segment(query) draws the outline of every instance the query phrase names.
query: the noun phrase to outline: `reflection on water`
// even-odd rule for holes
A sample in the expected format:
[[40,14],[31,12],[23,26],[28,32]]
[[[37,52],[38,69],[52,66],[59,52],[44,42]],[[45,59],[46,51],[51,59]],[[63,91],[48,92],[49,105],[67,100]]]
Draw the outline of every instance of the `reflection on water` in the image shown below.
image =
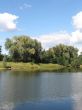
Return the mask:
[[73,101],[71,100],[59,100],[61,101],[57,100],[55,101],[44,101],[40,102],[32,103],[31,102],[22,104],[14,108],[14,110],[73,110]]
[[51,110],[49,109],[54,110],[81,110],[82,106],[82,73],[80,72],[74,73],[76,72],[70,72],[72,73],[67,72],[57,73],[59,72],[55,72],[47,73],[49,72],[42,73],[38,73],[28,74],[25,72],[18,72],[6,71],[0,73],[0,110],[26,110],[24,109],[31,110]]
[[82,68],[77,68],[68,67],[58,70],[55,71],[57,72],[65,73],[70,72],[70,73],[74,72],[76,73],[77,72],[82,72]]
[[41,101],[34,101],[36,102],[32,101],[28,102],[24,102],[20,104],[17,103],[17,104],[10,103],[6,104],[8,103],[4,104],[0,104],[0,110],[82,110],[82,99],[80,99],[73,97],[75,98],[67,98],[63,99],[65,98],[61,99],[52,100],[44,101],[45,100]]

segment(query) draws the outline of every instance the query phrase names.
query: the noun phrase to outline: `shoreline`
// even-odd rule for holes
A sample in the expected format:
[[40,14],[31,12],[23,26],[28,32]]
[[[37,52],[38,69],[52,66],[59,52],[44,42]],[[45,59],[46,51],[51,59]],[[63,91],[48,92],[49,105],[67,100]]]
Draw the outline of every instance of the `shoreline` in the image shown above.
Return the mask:
[[40,72],[50,71],[54,71],[59,70],[64,68],[64,66],[56,64],[48,63],[50,64],[45,64],[39,63],[41,64],[29,63],[25,63],[19,62],[21,63],[10,62],[6,62],[7,67],[5,69],[3,66],[3,62],[0,62],[0,70],[8,70],[17,71],[21,71],[34,72],[38,72],[42,71]]
[[41,63],[37,64],[31,62],[27,63],[19,62],[6,62],[6,67],[7,65],[6,69],[3,65],[3,62],[0,62],[0,71],[4,70],[17,71],[25,71],[30,73],[31,72],[53,72],[58,71],[63,72],[61,71],[65,72],[78,71],[80,71],[81,70],[82,72],[82,65],[80,65],[80,68],[74,68],[70,66],[71,67],[62,66],[64,65],[54,64],[50,63],[46,64]]

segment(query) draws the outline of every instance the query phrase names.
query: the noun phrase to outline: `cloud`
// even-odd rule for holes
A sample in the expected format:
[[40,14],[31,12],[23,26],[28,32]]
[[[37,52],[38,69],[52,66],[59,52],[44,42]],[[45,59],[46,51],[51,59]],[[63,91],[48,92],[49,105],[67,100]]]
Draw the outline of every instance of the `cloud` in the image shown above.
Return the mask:
[[51,47],[61,43],[64,44],[68,45],[70,41],[70,35],[66,32],[58,32],[60,33],[55,33],[44,35],[39,36],[39,37],[36,39],[42,43],[43,48],[47,49]]
[[75,31],[71,33],[71,36],[70,41],[72,45],[72,43],[75,44],[82,44],[82,32],[78,30]]
[[44,49],[48,49],[49,48],[57,45],[61,43],[61,44],[70,45],[71,45],[79,49],[79,53],[82,52],[82,12],[80,12],[78,13],[74,16],[72,18],[73,25],[76,29],[76,30],[70,33],[64,31],[56,32],[58,33],[53,32],[55,33],[40,35],[37,39],[37,37],[35,38],[41,42]]
[[0,13],[0,31],[12,31],[16,29],[17,27],[16,26],[16,22],[15,22],[19,17],[15,15],[8,13]]
[[82,31],[78,30],[75,31],[71,33],[70,41],[70,45],[72,45],[78,48],[79,49],[79,53],[82,52]]
[[64,31],[61,32],[49,34],[43,35],[38,36],[40,37],[36,37],[36,39],[42,43],[43,48],[47,50],[48,49],[51,47],[55,46],[59,44],[71,45],[79,49],[79,53],[82,52],[82,31],[78,30],[75,31],[69,34],[68,32],[62,32]]
[[25,3],[23,5],[19,7],[20,10],[27,9],[27,8],[31,8],[32,6],[32,5]]
[[77,29],[80,29],[81,31],[82,27],[82,11],[80,11],[80,12],[76,14],[76,15],[72,17],[74,27]]

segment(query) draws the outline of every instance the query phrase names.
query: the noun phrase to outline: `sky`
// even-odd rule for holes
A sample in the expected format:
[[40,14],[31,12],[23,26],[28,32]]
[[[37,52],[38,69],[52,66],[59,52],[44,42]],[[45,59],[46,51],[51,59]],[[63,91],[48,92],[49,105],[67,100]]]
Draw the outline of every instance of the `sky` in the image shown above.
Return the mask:
[[44,49],[47,49],[56,45],[60,44],[60,43],[68,45],[73,45],[73,46],[78,48],[80,53],[82,50],[82,0],[0,0],[0,45],[2,45],[3,47],[3,53],[6,53],[4,46],[4,44],[7,38],[13,38],[13,36],[20,35],[26,35],[36,39],[41,42]]

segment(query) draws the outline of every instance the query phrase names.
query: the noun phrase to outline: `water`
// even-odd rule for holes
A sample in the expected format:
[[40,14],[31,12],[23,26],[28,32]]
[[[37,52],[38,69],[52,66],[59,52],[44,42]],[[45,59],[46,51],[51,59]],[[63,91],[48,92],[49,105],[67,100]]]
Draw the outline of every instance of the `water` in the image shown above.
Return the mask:
[[58,73],[54,72],[33,73],[21,72],[4,71],[2,71],[4,72],[0,72],[0,110],[81,110],[82,108],[82,72],[61,72]]

